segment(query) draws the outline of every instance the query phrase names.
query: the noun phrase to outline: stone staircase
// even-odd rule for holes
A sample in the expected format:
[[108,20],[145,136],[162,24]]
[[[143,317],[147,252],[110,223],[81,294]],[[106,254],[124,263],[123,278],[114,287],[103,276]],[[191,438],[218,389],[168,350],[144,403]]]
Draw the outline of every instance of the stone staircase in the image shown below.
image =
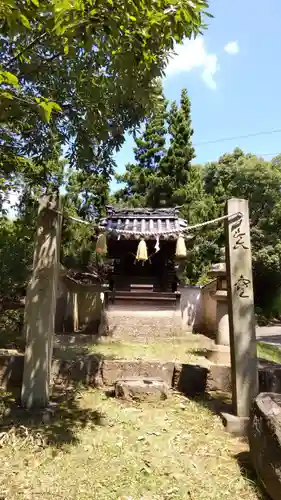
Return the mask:
[[165,292],[155,291],[152,284],[131,284],[129,289],[126,289],[109,292],[106,311],[109,334],[117,339],[149,342],[155,339],[163,337],[172,337],[180,334],[181,328],[180,293],[171,291]]

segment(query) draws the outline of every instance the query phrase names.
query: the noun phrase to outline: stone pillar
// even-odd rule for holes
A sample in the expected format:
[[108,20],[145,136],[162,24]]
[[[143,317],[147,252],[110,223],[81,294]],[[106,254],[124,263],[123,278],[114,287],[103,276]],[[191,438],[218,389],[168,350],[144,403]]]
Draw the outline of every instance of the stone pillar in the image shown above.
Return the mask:
[[49,388],[51,376],[51,367],[57,290],[58,286],[61,224],[62,218],[60,212],[61,207],[59,196],[45,196],[40,199],[33,262],[33,272],[27,290],[25,312],[25,332],[26,342],[23,379],[21,397],[22,405],[28,408],[45,408],[49,401]]
[[231,363],[232,387],[232,397],[234,414],[239,417],[249,417],[252,402],[258,393],[258,378],[255,323],[252,267],[248,201],[241,199],[230,199],[227,203],[227,215],[241,213],[226,220],[225,228],[226,234],[226,257],[228,284]]

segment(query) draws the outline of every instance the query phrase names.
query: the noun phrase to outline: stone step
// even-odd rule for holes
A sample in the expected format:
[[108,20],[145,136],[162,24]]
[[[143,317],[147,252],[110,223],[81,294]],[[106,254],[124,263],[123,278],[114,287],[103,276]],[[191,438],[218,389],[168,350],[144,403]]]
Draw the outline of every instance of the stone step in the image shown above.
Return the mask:
[[125,311],[128,309],[133,310],[153,310],[157,311],[164,310],[169,310],[174,311],[176,308],[176,301],[164,301],[136,300],[132,300],[128,301],[127,299],[117,299],[112,303],[108,302],[108,309],[109,311],[117,309],[121,309]]
[[162,379],[158,378],[151,378],[135,377],[131,379],[121,379],[116,381],[115,386],[115,396],[120,399],[142,401],[158,401],[167,399],[169,390],[168,386]]

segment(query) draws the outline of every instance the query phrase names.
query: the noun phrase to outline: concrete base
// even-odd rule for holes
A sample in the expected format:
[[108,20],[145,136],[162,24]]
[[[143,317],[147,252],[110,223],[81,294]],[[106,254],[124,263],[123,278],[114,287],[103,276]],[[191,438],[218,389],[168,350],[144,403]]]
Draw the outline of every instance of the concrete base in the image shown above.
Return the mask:
[[232,414],[225,413],[221,413],[220,415],[221,417],[226,431],[238,437],[248,437],[249,433],[250,420],[249,417],[239,417]]
[[229,346],[215,344],[207,351],[206,355],[207,359],[213,363],[221,365],[231,365],[230,348]]
[[126,380],[118,380],[115,385],[115,396],[118,398],[127,400],[148,401],[157,401],[167,399],[168,393],[168,387],[162,379],[135,377],[137,378]]

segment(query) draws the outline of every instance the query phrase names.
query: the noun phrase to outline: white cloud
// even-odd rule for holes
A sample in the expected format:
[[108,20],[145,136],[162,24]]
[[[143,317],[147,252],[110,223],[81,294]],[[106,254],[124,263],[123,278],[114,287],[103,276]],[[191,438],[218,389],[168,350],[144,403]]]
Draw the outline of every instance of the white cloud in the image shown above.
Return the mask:
[[240,50],[239,46],[238,41],[234,41],[227,43],[224,48],[224,51],[231,55],[233,55],[238,54]]
[[166,69],[166,75],[167,77],[184,72],[189,72],[196,68],[202,69],[201,75],[204,82],[210,89],[215,90],[216,88],[216,83],[214,77],[219,68],[218,61],[216,54],[208,54],[203,37],[198,37],[195,39],[189,40],[185,40],[183,44],[176,44],[175,53],[171,58]]

